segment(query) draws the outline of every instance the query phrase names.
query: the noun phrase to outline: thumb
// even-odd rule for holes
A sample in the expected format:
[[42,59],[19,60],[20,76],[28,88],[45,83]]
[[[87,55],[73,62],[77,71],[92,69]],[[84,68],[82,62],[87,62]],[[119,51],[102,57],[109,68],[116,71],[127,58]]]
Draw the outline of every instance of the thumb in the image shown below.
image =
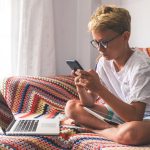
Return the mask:
[[96,71],[92,69],[91,69],[87,72],[94,74],[92,73],[96,73]]

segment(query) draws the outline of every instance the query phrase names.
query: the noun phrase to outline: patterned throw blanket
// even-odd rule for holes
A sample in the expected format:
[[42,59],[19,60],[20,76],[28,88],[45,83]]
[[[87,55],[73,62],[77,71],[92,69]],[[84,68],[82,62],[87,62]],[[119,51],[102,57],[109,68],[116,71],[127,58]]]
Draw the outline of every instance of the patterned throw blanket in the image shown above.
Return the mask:
[[[55,76],[50,78],[40,77],[11,77],[4,80],[1,85],[1,91],[7,102],[9,106],[15,115],[22,118],[27,117],[32,117],[41,118],[39,117],[52,118],[57,117],[59,114],[64,115],[64,107],[67,101],[71,99],[78,99],[78,97],[72,76]],[[130,150],[134,149],[135,150],[140,148],[146,149],[150,149],[150,147],[134,147],[118,144],[98,136],[97,134],[91,133],[84,129],[85,128],[67,127],[61,124],[61,131],[59,136],[10,136],[0,135],[0,150],[60,150],[88,150],[86,149],[93,150],[99,150],[103,149],[108,150],[112,150],[116,149],[121,150],[121,149]]]

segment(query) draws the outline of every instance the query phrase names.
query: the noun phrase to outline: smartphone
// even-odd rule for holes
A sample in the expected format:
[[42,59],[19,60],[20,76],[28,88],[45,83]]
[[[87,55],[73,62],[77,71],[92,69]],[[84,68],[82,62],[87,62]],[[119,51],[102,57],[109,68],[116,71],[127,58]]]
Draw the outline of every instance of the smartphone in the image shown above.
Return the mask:
[[82,67],[77,60],[66,60],[66,62],[72,70],[76,71],[78,69],[84,70],[83,69]]

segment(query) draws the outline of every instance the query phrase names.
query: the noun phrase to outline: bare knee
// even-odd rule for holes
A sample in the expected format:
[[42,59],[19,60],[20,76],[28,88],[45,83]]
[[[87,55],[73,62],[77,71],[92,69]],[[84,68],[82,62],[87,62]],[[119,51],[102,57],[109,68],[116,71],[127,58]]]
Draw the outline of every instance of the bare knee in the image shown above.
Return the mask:
[[142,136],[138,130],[139,128],[140,122],[138,121],[132,121],[134,122],[127,123],[119,127],[118,126],[118,131],[116,135],[116,142],[123,144],[132,145],[140,145],[141,143]]
[[69,100],[66,104],[65,108],[65,112],[66,116],[70,118],[75,119],[75,118],[77,115],[78,108],[79,102],[76,100]]

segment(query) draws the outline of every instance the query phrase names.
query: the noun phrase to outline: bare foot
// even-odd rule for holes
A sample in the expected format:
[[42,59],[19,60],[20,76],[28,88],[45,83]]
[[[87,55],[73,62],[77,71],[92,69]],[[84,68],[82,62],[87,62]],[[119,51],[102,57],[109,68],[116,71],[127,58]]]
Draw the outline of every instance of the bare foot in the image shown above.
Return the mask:
[[63,118],[65,119],[61,120],[61,125],[72,125],[82,127],[86,127],[84,126],[83,126],[80,124],[76,122],[75,121],[75,120],[68,118]]
[[63,118],[65,119],[61,120],[61,125],[75,125],[75,121],[73,119],[67,118]]

